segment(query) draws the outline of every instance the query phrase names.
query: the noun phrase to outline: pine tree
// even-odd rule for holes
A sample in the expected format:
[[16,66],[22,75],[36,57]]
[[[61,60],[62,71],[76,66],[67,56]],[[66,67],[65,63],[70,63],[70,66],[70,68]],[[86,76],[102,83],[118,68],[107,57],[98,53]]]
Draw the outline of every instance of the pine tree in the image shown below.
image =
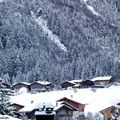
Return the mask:
[[13,107],[10,106],[10,100],[9,102],[10,99],[8,94],[11,92],[9,89],[5,88],[6,87],[1,84],[0,87],[0,114],[5,115],[13,115],[13,109],[14,111]]

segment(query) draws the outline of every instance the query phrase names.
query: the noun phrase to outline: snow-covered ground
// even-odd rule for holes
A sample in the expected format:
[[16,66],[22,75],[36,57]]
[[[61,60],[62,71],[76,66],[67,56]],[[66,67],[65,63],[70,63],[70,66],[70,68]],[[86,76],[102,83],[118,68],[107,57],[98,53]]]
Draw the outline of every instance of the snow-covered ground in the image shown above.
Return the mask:
[[120,103],[120,96],[119,92],[120,90],[120,86],[112,86],[108,88],[97,88],[96,91],[91,89],[92,88],[88,88],[73,90],[63,90],[59,91],[45,92],[33,94],[27,93],[11,97],[11,101],[15,103],[17,103],[26,106],[30,106],[31,103],[36,103],[42,102],[46,103],[48,102],[54,104],[52,105],[56,105],[56,101],[64,97],[66,97],[74,100],[81,103],[86,104],[85,110],[85,114],[89,113],[87,112],[92,112],[93,114],[98,112],[103,109],[112,105],[116,105],[119,101]]
[[0,115],[0,120],[22,120],[17,118],[16,118],[6,115]]

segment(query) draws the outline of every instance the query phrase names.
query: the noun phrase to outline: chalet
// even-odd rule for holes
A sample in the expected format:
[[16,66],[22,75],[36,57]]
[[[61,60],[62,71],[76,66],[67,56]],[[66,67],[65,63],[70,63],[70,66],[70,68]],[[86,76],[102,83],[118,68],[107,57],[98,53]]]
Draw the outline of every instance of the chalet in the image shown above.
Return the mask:
[[2,82],[2,86],[3,84],[6,88],[11,89],[11,84]]
[[90,80],[83,80],[81,84],[82,87],[93,87],[94,86],[94,82]]
[[16,103],[12,103],[10,106],[14,108],[16,112],[17,112],[23,108],[24,108],[24,105],[21,105]]
[[73,88],[80,88],[81,86],[81,84],[83,80],[79,79],[81,80],[71,80],[70,82],[74,83],[75,85],[74,84]]
[[73,114],[73,118],[77,118],[80,117],[81,119],[84,118],[84,114],[85,104],[82,104],[71,99],[69,99],[65,97],[59,100],[56,101],[59,102],[63,102],[63,104],[66,104],[71,106],[75,108],[77,110],[75,111],[74,109]]
[[80,83],[84,80],[79,79],[81,80],[71,80],[70,82],[77,84],[82,84]]
[[51,90],[55,87],[54,86],[52,83],[45,81],[36,81],[30,84],[31,93],[32,92],[42,92]]
[[[43,117],[42,116],[44,116],[44,117],[43,118],[45,117],[45,118],[48,118],[46,117],[44,115],[45,115],[44,112],[46,113],[51,112],[48,110],[53,110],[54,107],[53,106],[51,103],[41,102],[35,103],[37,102],[33,102],[27,106],[24,107],[24,108],[19,111],[21,115],[22,114],[25,114],[26,115],[28,119],[32,119],[32,120],[37,118],[38,119],[41,115],[41,118]],[[37,112],[37,111],[39,112],[43,112],[38,115]]]
[[70,81],[66,81],[64,82],[63,82],[60,84],[62,89],[66,89],[70,87],[72,87],[76,84]]
[[104,120],[111,120],[112,116],[112,114],[116,114],[116,115],[120,116],[120,109],[118,107],[114,106],[109,106],[111,107],[108,107],[100,111],[100,113],[104,116]]
[[80,112],[84,113],[85,104],[82,104],[71,99],[69,99],[65,97],[56,101],[59,102],[64,102],[72,106],[78,110]]
[[37,111],[35,112],[36,118],[36,120],[41,120],[39,119],[46,120],[61,120],[65,119],[66,120],[72,120],[73,112],[73,111],[77,111],[78,110],[73,107],[73,106],[66,104],[61,104],[57,106],[53,109],[54,108],[48,108],[44,111]]
[[91,80],[93,81],[95,85],[106,85],[112,82],[112,77],[110,76],[106,76],[102,77],[96,77]]
[[[58,100],[59,101],[53,103],[53,100],[52,103],[46,102],[33,102],[27,106],[26,106],[19,111],[20,114],[22,114],[26,115],[28,119],[33,119],[40,120],[38,119],[47,120],[60,120],[64,118],[67,119],[72,120],[72,117],[76,117],[74,115],[75,113],[73,112],[83,113],[84,111],[84,107],[86,106],[75,101],[71,100],[67,98],[65,98]],[[80,113],[79,115],[81,115]]]
[[29,91],[30,89],[29,85],[30,87],[30,83],[22,82],[18,82],[20,83],[16,83],[12,85],[12,89],[16,91],[19,91],[22,87],[23,89],[23,87],[28,89]]

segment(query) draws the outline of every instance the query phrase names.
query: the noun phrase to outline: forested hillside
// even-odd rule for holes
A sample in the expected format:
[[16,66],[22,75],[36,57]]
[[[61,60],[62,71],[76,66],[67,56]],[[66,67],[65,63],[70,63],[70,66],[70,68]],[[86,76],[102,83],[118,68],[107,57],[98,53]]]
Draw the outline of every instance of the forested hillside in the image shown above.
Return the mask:
[[120,76],[120,0],[5,0],[1,0],[0,5],[0,77],[7,81],[11,83],[22,81],[30,82],[38,80],[45,80],[50,81],[55,83],[59,83],[60,81],[76,79],[89,79],[96,76],[103,76],[110,75],[114,76],[115,80],[119,80]]

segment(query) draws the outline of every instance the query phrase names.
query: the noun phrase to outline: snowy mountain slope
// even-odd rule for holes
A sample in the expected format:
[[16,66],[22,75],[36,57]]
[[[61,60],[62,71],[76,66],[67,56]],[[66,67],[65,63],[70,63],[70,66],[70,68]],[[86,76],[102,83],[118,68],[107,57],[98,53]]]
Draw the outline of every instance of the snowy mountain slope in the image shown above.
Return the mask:
[[[119,60],[120,52],[120,40],[119,42],[120,34],[119,35],[120,27],[120,7],[119,0],[108,0],[110,1],[104,0],[67,0],[15,0],[5,0],[4,4],[0,4],[0,64],[0,71],[1,69],[0,77],[4,79],[10,83],[24,81],[31,82],[39,80],[47,80],[55,83],[59,83],[65,80],[82,79],[90,79],[96,76],[107,76],[109,75],[114,77],[114,79],[120,81],[120,64]],[[42,13],[41,17],[36,18],[36,16],[31,15],[31,11],[37,12],[41,7]]]
[[[31,100],[35,105],[41,102],[46,102],[52,103],[55,107],[56,105],[56,101],[64,97],[66,97],[72,99],[81,103],[86,104],[85,109],[85,114],[89,113],[87,112],[92,112],[93,114],[97,113],[103,109],[112,105],[116,105],[119,101],[120,103],[120,94],[119,96],[118,91],[120,91],[120,86],[112,86],[109,88],[96,89],[94,92],[91,88],[85,89],[78,89],[77,92],[74,92],[74,90],[69,90],[57,91],[41,93],[33,94],[23,94],[11,97],[11,101],[15,103],[22,104],[29,107],[26,107],[29,109],[30,104]],[[25,99],[25,101],[21,101],[20,97]]]
[[66,52],[67,52],[67,48],[64,46],[65,45],[61,43],[57,35],[53,34],[51,30],[49,29],[47,25],[47,21],[42,19],[43,18],[39,17],[38,18],[33,14],[35,13],[31,12],[32,16],[36,22],[37,24],[38,22],[38,24],[42,29],[49,39],[55,43],[60,49]]

